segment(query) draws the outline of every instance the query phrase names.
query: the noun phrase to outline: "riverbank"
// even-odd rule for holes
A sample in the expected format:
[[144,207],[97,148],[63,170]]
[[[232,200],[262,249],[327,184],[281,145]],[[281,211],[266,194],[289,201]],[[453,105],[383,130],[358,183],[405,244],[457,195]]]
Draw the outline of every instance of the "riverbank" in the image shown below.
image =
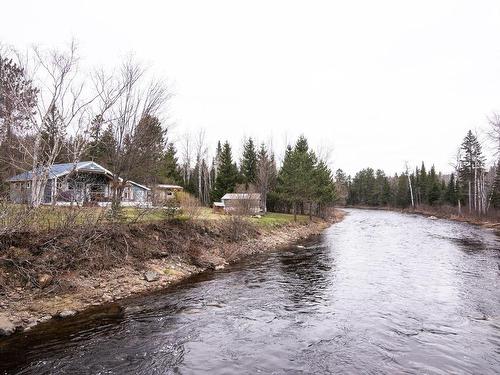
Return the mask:
[[3,240],[9,242],[9,246],[0,259],[0,335],[7,335],[32,328],[37,325],[55,318],[63,319],[91,307],[166,288],[194,274],[210,269],[219,269],[244,257],[278,248],[320,233],[331,224],[342,220],[346,212],[336,209],[330,221],[315,219],[311,222],[289,223],[273,227],[256,225],[239,220],[209,221],[169,221],[146,224],[115,226],[85,230],[79,229],[40,234],[36,238],[27,233],[22,233]]

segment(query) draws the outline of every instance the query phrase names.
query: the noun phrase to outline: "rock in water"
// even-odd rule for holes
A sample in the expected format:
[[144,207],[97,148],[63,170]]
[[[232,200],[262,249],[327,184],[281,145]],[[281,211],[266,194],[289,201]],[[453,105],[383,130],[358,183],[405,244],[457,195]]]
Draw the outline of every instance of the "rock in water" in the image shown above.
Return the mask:
[[0,316],[0,336],[8,336],[15,332],[15,327],[13,323],[11,321],[4,317]]
[[434,216],[430,216],[429,219],[433,220],[437,220],[438,218]]
[[153,282],[158,280],[159,279],[159,275],[156,272],[152,271],[148,271],[144,273],[144,279],[148,282]]

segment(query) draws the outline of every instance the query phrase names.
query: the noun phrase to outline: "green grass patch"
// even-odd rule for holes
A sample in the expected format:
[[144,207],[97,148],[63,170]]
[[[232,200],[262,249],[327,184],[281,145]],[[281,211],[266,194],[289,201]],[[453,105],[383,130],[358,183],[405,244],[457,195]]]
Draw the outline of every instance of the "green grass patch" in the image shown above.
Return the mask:
[[[273,212],[269,212],[259,218],[255,217],[250,218],[250,221],[260,227],[265,228],[272,228],[294,223],[294,214],[275,213]],[[309,217],[306,215],[297,215],[297,223],[304,223],[309,221]]]

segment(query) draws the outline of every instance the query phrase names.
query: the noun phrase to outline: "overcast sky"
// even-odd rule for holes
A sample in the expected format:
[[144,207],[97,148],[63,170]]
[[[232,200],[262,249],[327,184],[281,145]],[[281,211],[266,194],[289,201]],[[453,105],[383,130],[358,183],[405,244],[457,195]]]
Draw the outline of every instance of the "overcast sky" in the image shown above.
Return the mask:
[[238,146],[245,135],[267,141],[272,136],[276,149],[303,132],[313,146],[332,151],[333,166],[352,173],[366,166],[385,169],[389,173],[402,170],[406,159],[412,166],[424,160],[447,172],[453,153],[468,129],[487,127],[486,117],[493,111],[500,111],[500,0],[448,0],[268,1],[88,1],[28,1],[19,0],[1,3],[0,41],[23,49],[33,43],[61,47],[74,37],[79,41],[81,54],[88,65],[117,63],[131,51],[158,74],[169,79],[176,95],[170,107],[176,135],[205,128],[212,143],[221,137]]

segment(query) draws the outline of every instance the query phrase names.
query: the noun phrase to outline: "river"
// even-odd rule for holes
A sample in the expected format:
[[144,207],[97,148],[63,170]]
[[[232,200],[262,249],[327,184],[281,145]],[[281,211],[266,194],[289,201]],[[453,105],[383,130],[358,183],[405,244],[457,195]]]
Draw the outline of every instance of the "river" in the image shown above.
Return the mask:
[[395,373],[422,374],[500,374],[500,240],[494,232],[466,224],[383,211],[349,210],[344,221],[327,229],[323,235],[301,246],[249,258],[224,270],[202,274],[164,292],[130,300],[123,306],[111,306],[64,321],[51,323],[26,335],[18,335],[0,349],[0,372],[23,374],[242,374],[269,373],[281,374],[330,373],[372,374]]

